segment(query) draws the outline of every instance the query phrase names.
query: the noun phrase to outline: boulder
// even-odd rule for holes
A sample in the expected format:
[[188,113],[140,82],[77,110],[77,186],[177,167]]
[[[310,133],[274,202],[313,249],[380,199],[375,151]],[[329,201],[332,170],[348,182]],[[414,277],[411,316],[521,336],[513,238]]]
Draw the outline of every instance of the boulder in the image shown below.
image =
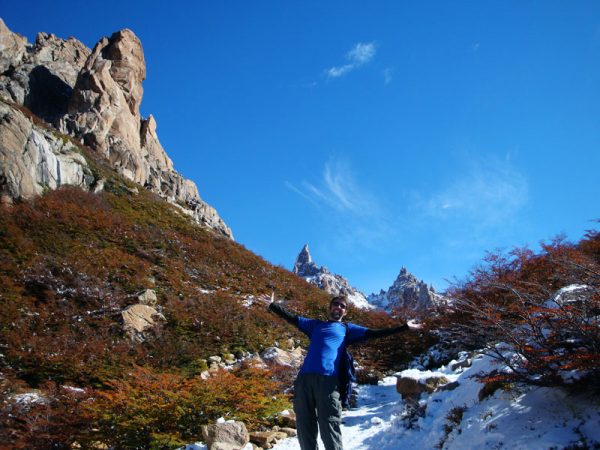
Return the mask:
[[227,353],[223,355],[223,362],[228,365],[234,364],[236,362],[236,358],[234,354],[228,353]]
[[206,380],[210,378],[211,376],[211,375],[210,371],[206,370],[207,371],[203,371],[200,373],[200,377],[202,380]]
[[250,367],[261,369],[268,369],[268,365],[265,362],[258,354],[255,354],[244,360],[244,364]]
[[302,365],[303,359],[303,350],[299,347],[290,351],[286,351],[282,349],[275,347],[268,347],[261,355],[261,357],[264,361],[271,362],[277,365],[290,367],[298,369]]
[[280,432],[285,433],[288,437],[292,437],[297,435],[297,430],[293,428],[285,427],[284,427],[279,430]]
[[209,450],[239,450],[245,447],[248,443],[250,439],[248,432],[244,423],[235,421],[227,421],[209,425],[204,425],[201,427],[203,439]]
[[151,289],[146,289],[146,290],[139,294],[137,298],[140,304],[147,305],[153,307],[157,306],[157,297],[155,291]]
[[458,361],[452,362],[450,364],[450,369],[453,371],[457,371],[455,370],[471,367],[472,363],[472,359],[470,358],[466,358]]
[[254,432],[250,433],[250,442],[256,445],[265,449],[270,449],[279,441],[287,438],[288,436],[285,432],[277,431],[266,431],[262,432]]
[[123,326],[126,333],[135,341],[140,342],[144,342],[144,332],[154,327],[158,320],[165,320],[164,316],[151,306],[140,304],[136,304],[128,307],[122,311]]
[[290,428],[297,429],[297,425],[295,411],[286,410],[277,414],[275,418],[276,422],[283,428]]
[[459,381],[454,381],[443,385],[438,388],[439,391],[450,391],[455,389],[459,387],[460,385]]
[[397,392],[401,394],[403,400],[408,401],[406,400],[414,401],[418,399],[423,392],[431,393],[438,389],[439,386],[449,383],[449,380],[443,376],[434,376],[423,379],[416,379],[406,376],[398,376],[396,387]]

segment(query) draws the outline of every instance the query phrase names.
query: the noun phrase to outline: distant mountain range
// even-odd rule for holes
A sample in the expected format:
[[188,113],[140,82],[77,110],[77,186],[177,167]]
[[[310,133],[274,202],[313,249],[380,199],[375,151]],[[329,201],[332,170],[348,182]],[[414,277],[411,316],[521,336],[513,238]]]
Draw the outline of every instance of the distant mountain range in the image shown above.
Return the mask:
[[429,311],[445,301],[445,297],[437,293],[431,285],[426,284],[423,280],[419,280],[404,267],[402,267],[398,276],[388,290],[381,290],[378,294],[373,293],[367,296],[358,289],[350,285],[349,281],[341,275],[332,273],[324,266],[318,266],[311,258],[308,245],[305,245],[297,257],[294,265],[293,272],[310,283],[314,284],[332,295],[345,295],[353,305],[360,308],[369,309],[377,308],[389,312],[400,309],[406,315],[422,313]]

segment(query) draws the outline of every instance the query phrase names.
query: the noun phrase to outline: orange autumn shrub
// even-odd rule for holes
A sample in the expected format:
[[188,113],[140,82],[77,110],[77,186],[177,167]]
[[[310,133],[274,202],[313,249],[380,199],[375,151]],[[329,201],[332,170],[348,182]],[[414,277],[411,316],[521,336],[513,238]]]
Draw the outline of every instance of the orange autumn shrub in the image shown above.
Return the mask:
[[89,410],[94,418],[98,439],[113,448],[167,448],[180,446],[187,442],[201,439],[201,426],[212,422],[221,417],[243,421],[249,429],[256,429],[268,423],[272,415],[290,406],[287,399],[279,393],[281,389],[277,382],[272,381],[268,371],[250,369],[234,372],[221,371],[205,381],[198,377],[188,378],[176,373],[156,372],[148,368],[134,367],[125,378],[108,382],[110,389],[95,392],[95,402],[89,404]]

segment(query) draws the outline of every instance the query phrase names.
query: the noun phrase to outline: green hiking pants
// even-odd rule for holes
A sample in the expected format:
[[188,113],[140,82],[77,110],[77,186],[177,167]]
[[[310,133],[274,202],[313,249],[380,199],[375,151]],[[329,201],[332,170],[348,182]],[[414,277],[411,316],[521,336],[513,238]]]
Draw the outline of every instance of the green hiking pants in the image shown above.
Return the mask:
[[338,386],[338,378],[334,376],[327,376],[316,374],[300,374],[295,382],[294,409],[296,415],[298,439],[302,450],[317,450],[317,435],[319,431],[326,450],[343,450],[341,431],[341,418],[342,408]]

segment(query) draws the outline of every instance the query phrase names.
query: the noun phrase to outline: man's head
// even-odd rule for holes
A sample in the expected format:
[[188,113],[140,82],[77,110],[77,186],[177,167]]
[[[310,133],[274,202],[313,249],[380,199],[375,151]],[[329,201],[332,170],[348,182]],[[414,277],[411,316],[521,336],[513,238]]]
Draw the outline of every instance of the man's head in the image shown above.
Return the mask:
[[336,321],[341,321],[344,316],[346,315],[348,307],[348,299],[344,296],[336,296],[331,299],[329,307],[328,316],[329,320]]

